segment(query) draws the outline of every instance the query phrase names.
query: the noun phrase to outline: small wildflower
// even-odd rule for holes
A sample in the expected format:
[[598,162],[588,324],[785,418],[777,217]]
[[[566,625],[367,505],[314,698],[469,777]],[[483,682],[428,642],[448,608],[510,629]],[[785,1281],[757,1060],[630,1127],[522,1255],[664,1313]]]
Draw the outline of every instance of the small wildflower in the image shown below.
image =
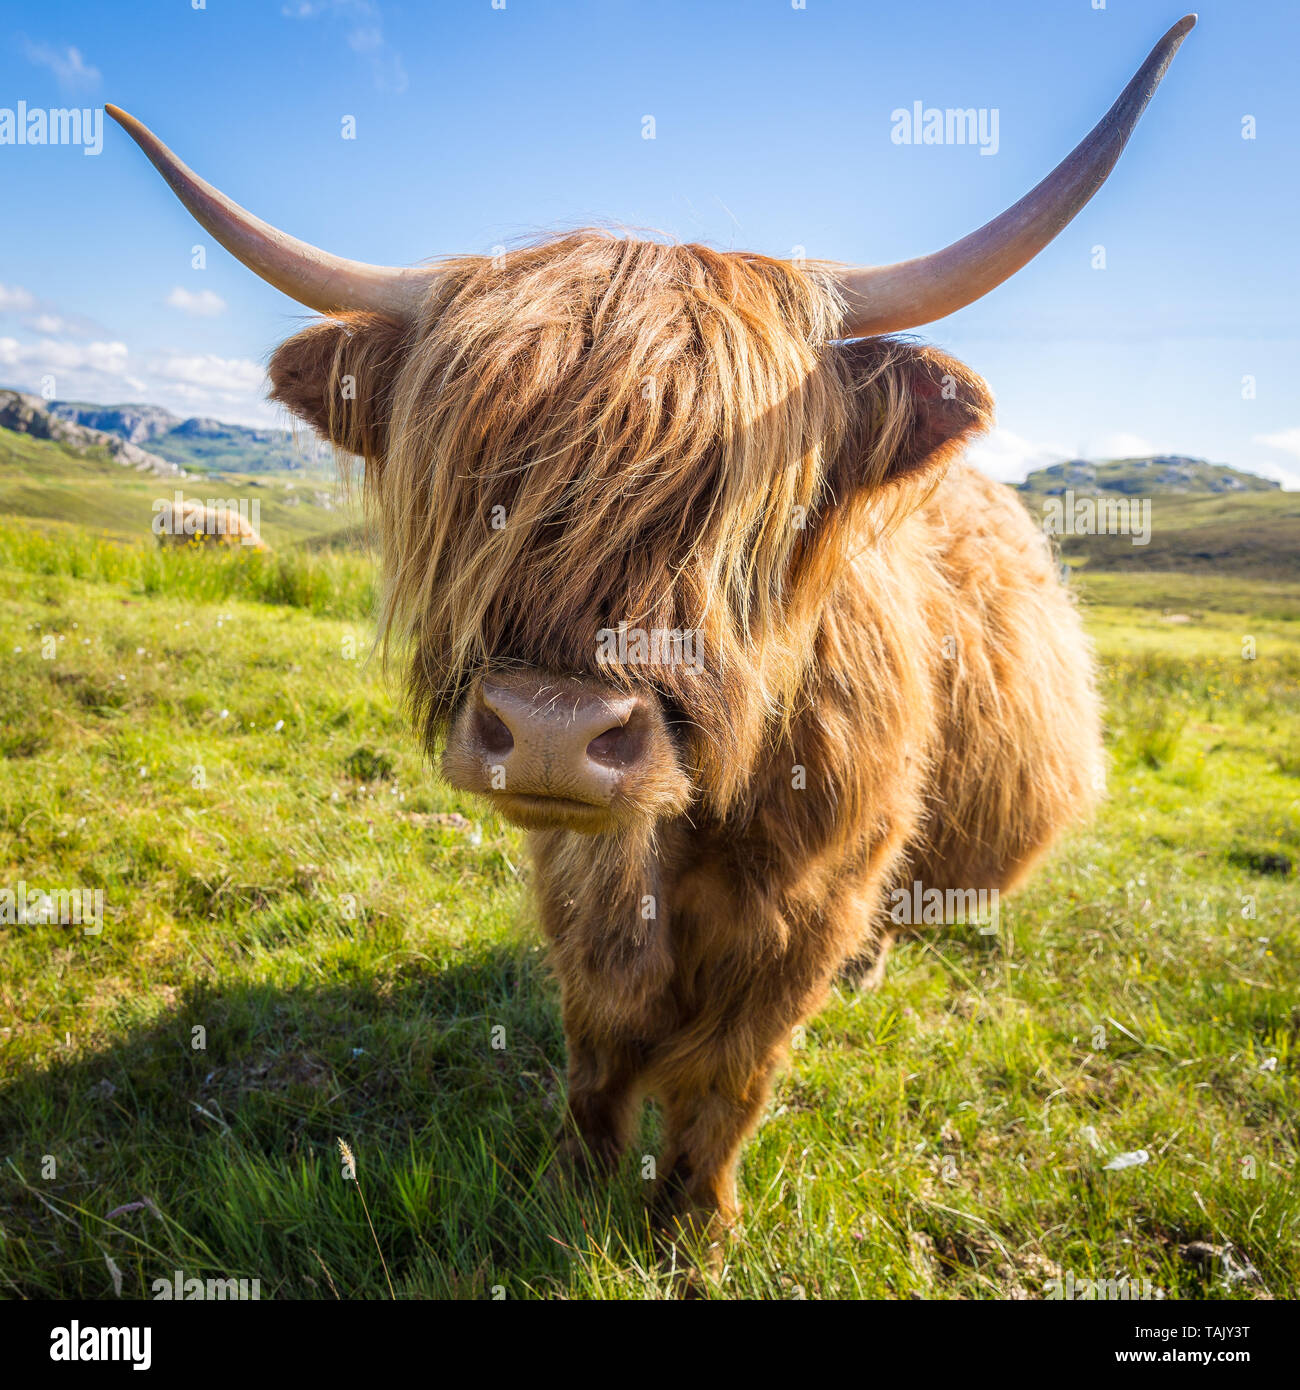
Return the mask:
[[1134,1151],[1122,1153],[1103,1166],[1107,1170],[1112,1171],[1124,1169],[1145,1164],[1149,1158],[1148,1152],[1144,1148]]

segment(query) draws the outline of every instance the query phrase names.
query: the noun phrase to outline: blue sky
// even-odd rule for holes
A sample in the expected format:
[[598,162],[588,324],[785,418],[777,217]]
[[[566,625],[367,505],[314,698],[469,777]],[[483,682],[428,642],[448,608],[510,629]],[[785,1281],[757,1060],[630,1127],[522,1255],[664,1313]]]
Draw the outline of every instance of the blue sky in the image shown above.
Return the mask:
[[[1162,32],[1184,12],[1179,0],[935,0],[925,5],[850,0],[578,0],[222,0],[142,0],[129,7],[65,0],[49,7],[10,7],[0,29],[0,108],[123,105],[204,176],[267,220],[342,255],[394,264],[493,247],[550,230],[608,221],[770,254],[885,262],[938,248],[990,218],[1041,178],[1099,118]],[[1209,0],[1108,184],[1064,234],[1022,273],[979,303],[920,332],[984,374],[999,401],[999,427],[977,456],[994,474],[1011,479],[1052,458],[1174,451],[1250,468],[1300,487],[1300,267],[1297,263],[1300,9],[1292,0]],[[177,411],[253,423],[284,419],[265,402],[262,366],[274,346],[308,315],[250,274],[197,229],[126,135],[106,119],[101,154],[70,146],[0,144],[0,176],[11,212],[0,220],[0,383],[38,390],[49,376],[60,398],[155,401]],[[917,103],[998,111],[998,147],[895,144],[892,112]],[[207,245],[206,269],[191,268],[191,247]]]

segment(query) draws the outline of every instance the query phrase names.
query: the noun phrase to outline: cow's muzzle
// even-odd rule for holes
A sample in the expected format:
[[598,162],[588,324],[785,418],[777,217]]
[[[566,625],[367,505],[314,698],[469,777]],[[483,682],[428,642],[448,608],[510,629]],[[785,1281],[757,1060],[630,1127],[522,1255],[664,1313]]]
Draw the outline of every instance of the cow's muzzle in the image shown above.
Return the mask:
[[599,834],[637,817],[684,809],[690,790],[657,699],[651,694],[631,693],[599,682],[527,670],[490,674],[478,680],[453,720],[442,759],[443,776],[456,788],[486,795],[505,817],[529,829],[564,828]]

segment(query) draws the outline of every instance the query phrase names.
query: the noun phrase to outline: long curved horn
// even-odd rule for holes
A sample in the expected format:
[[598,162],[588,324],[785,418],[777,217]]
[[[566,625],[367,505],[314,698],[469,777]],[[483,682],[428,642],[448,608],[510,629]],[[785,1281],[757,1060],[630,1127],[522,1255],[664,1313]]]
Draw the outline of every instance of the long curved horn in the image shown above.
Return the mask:
[[1109,175],[1183,39],[1195,25],[1198,16],[1191,13],[1167,31],[1106,115],[1064,161],[1017,203],[979,229],[935,254],[886,266],[854,268],[838,272],[836,279],[847,303],[844,336],[869,336],[905,330],[946,316],[986,295],[1046,247],[1088,202]]
[[384,267],[340,258],[290,236],[246,211],[197,175],[139,121],[114,105],[103,108],[137,143],[196,220],[232,254],[263,279],[303,305],[322,313],[367,310],[399,320],[413,316],[439,272],[435,269]]

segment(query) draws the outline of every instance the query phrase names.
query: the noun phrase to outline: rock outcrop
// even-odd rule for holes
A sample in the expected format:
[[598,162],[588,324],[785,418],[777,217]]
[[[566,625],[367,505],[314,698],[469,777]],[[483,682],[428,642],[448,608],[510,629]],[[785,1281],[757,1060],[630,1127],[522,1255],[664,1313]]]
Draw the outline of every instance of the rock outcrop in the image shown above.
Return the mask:
[[39,396],[0,388],[0,428],[55,442],[81,455],[94,448],[103,449],[120,465],[160,477],[181,478],[189,476],[182,467],[147,451],[117,434],[74,422],[53,413]]

